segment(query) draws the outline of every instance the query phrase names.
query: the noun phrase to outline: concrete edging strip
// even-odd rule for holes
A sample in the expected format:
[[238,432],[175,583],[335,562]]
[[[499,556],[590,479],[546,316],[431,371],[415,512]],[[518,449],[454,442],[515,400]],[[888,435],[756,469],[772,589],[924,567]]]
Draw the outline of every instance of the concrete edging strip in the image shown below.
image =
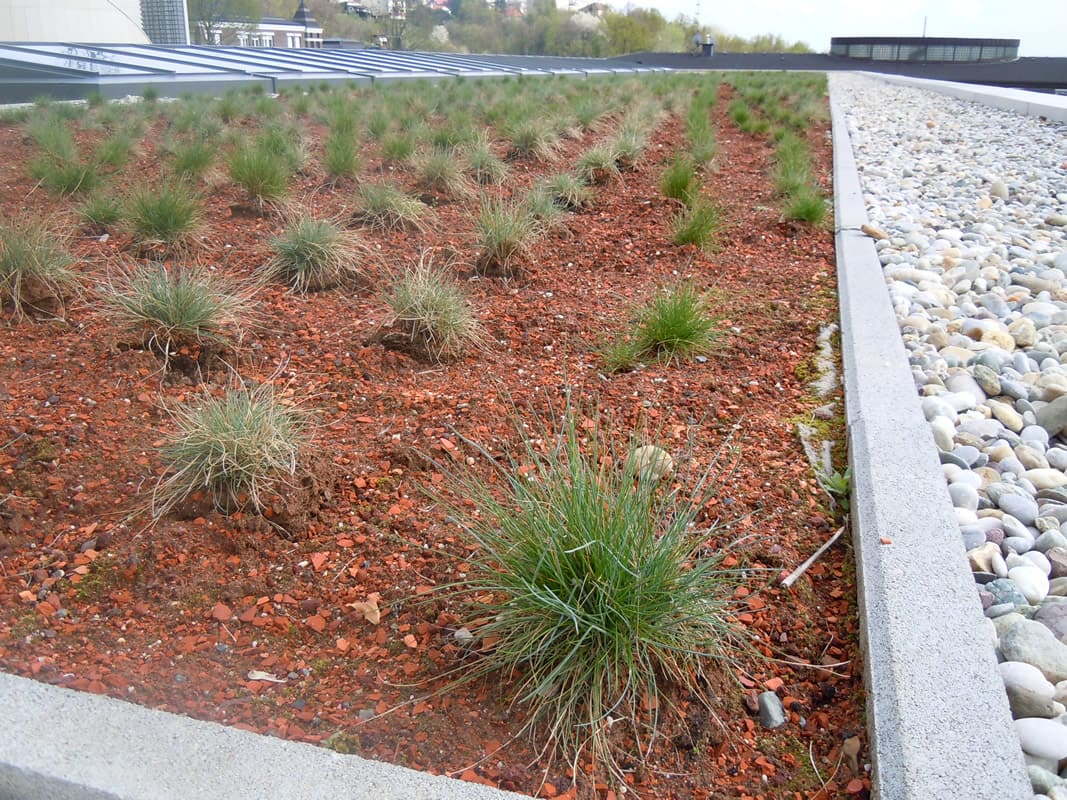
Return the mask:
[[837,268],[841,316],[841,334],[852,485],[852,520],[867,695],[867,717],[873,766],[872,793],[881,800],[955,800],[962,797],[1030,800],[1033,795],[999,675],[989,631],[983,617],[931,433],[923,415],[873,241],[858,229],[868,220],[844,117],[831,95],[833,135]]
[[525,796],[335,752],[315,745],[292,742],[138,706],[115,699],[60,688],[0,672],[0,784],[0,800],[306,800],[530,800]]

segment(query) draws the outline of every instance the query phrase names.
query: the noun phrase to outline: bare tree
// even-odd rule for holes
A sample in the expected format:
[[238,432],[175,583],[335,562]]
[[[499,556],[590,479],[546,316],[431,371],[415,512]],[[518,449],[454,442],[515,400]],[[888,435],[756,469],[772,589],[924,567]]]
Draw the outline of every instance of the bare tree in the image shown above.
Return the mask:
[[236,22],[239,26],[256,27],[262,15],[260,0],[188,0],[188,7],[190,28],[194,33],[194,38],[201,44],[214,44],[221,41],[226,22]]

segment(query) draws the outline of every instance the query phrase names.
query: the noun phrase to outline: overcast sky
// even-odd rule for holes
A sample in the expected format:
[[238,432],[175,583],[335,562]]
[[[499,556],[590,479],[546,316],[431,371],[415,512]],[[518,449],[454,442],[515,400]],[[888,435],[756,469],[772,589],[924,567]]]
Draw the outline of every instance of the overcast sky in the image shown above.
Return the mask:
[[[669,0],[636,0],[631,6],[655,7],[669,20],[681,13],[693,18],[698,13],[700,22],[746,38],[765,33],[774,33],[789,41],[803,41],[818,52],[828,51],[831,37],[855,35],[922,36],[925,15],[927,36],[987,37],[1021,39],[1020,56],[1067,56],[1067,2],[1063,0],[871,0]],[[623,8],[627,3],[614,0],[613,5]]]

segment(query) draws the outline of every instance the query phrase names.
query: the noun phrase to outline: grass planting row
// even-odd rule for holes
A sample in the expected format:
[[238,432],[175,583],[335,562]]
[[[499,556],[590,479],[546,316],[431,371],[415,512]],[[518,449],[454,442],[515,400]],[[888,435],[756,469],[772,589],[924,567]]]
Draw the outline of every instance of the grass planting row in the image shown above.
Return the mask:
[[825,104],[821,102],[826,90],[824,76],[780,76],[757,73],[741,73],[728,79],[739,96],[730,103],[729,115],[741,130],[754,135],[769,135],[775,144],[773,178],[782,199],[784,216],[789,219],[816,225],[822,224],[827,216],[826,197],[814,177],[807,134],[815,120],[821,122],[826,118]]

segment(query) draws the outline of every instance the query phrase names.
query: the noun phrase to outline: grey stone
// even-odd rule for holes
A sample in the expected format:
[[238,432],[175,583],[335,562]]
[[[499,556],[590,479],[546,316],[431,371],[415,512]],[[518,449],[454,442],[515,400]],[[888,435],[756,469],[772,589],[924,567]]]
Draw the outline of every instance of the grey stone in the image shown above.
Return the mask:
[[1011,515],[1024,525],[1032,525],[1035,521],[1039,512],[1039,508],[1037,502],[1029,497],[1010,493],[1001,496],[997,504],[1004,512]]
[[1052,436],[1059,434],[1067,425],[1067,395],[1056,398],[1037,410],[1037,424],[1044,429]]
[[[1031,782],[1031,788],[1036,793],[1043,794],[1053,790],[1058,787],[1064,786],[1067,782],[1054,773],[1042,767],[1032,764],[1027,766],[1027,772]],[[1038,800],[1035,796],[1034,800]]]
[[1049,433],[1041,426],[1035,425],[1025,427],[1020,433],[1020,438],[1025,442],[1035,442],[1040,443],[1045,448],[1047,448],[1050,440]]
[[1059,533],[1060,524],[1060,520],[1052,516],[1048,516],[1044,514],[1044,509],[1042,509],[1041,514],[1035,521],[1035,526],[1039,532],[1039,536],[1051,532]]
[[965,372],[960,372],[949,377],[945,384],[948,389],[955,393],[966,393],[973,399],[975,404],[979,404],[985,402],[987,398],[986,393],[972,375]]
[[1028,386],[1024,382],[1012,379],[1008,379],[1002,377],[1000,381],[1002,394],[1017,400],[1024,400],[1028,398],[1030,393]]
[[1067,478],[1062,471],[1050,468],[1029,469],[1022,473],[1020,477],[1025,480],[1030,482],[1037,491],[1063,487],[1067,482]]
[[940,396],[929,396],[923,398],[921,402],[922,410],[928,422],[938,416],[944,416],[954,422],[958,421],[958,413],[952,404]]
[[1057,705],[1052,698],[1043,696],[1029,689],[1007,686],[1006,689],[1012,716],[1016,719],[1025,718],[1052,718],[1055,714]]
[[1046,497],[1042,499],[1040,504],[1042,509],[1041,514],[1047,517],[1055,518],[1062,526],[1064,522],[1067,522],[1067,505],[1057,502]]
[[1040,449],[1024,444],[1015,448],[1015,455],[1027,470],[1034,469],[1049,469],[1049,463]]
[[[1000,374],[1005,367],[1011,363],[1012,358],[1011,354],[1002,349],[994,347],[977,354],[974,358],[974,365],[979,365],[991,370],[995,374]],[[1011,308],[997,295],[990,293],[982,296],[979,301],[984,307],[990,310],[999,317],[1005,317],[1011,313]]]
[[1024,465],[1013,455],[1001,460],[999,464],[999,467],[1002,472],[1009,472],[1018,475],[1025,471]]
[[1051,564],[1048,558],[1042,553],[1035,549],[1025,553],[1022,557],[1040,569],[1045,576],[1051,575]]
[[1039,490],[1036,496],[1038,500],[1050,500],[1060,504],[1067,504],[1067,489],[1058,486]]
[[1034,718],[1015,720],[1014,726],[1024,753],[1043,762],[1052,762],[1052,772],[1057,768],[1058,762],[1067,757],[1067,727],[1053,720]]
[[956,429],[954,423],[946,417],[940,416],[936,416],[930,422],[931,431],[934,437],[935,443],[940,450],[945,451],[951,451],[955,445],[954,438],[956,434]]
[[775,692],[765,691],[758,696],[758,711],[761,724],[764,728],[773,729],[780,727],[786,723],[787,716],[781,701]]
[[1058,640],[1062,641],[1067,632],[1067,603],[1061,601],[1041,605],[1034,615],[1034,619],[1049,628]]
[[1034,539],[1036,539],[1036,533],[1029,528],[1012,515],[1005,513],[1001,518],[1000,523],[1005,532],[1006,536],[1026,538],[1031,540],[1031,546]]
[[1010,567],[1008,579],[1014,581],[1031,606],[1038,604],[1048,595],[1049,587],[1049,578],[1038,566],[1028,563],[1023,565]]
[[1045,457],[1051,467],[1063,471],[1067,471],[1067,449],[1057,446],[1048,449],[1045,453]]
[[970,464],[952,452],[940,450],[938,454],[941,464],[953,464],[963,469],[970,469]]
[[[1050,575],[1053,580],[1067,578],[1067,547],[1058,544],[1044,551],[1051,565],[1051,570]],[[1051,581],[1050,583],[1050,592],[1051,590]]]
[[1005,661],[998,664],[997,669],[1006,687],[1013,687],[1028,690],[1049,699],[1054,699],[1056,690],[1055,685],[1046,679],[1039,669],[1028,663],[1015,661]]
[[955,507],[974,511],[978,509],[979,496],[978,491],[973,487],[964,483],[954,483],[949,485],[948,489],[950,497]]
[[1001,383],[996,371],[983,364],[975,364],[973,368],[974,378],[982,390],[989,396],[995,397],[1001,394]]
[[1016,484],[998,481],[990,484],[986,489],[987,494],[993,502],[999,505],[1002,498],[1008,495],[1014,495],[1022,498],[1029,499],[1031,495],[1026,490]]
[[985,585],[985,590],[989,592],[994,596],[994,605],[1005,604],[1010,604],[1014,606],[1021,606],[1028,605],[1026,598],[1016,584],[1012,581],[1006,578],[1000,578],[990,582]]
[[992,620],[997,619],[1009,614],[1016,612],[1017,606],[1011,603],[993,603],[983,610],[985,617]]
[[[1056,638],[1050,629],[1038,622],[1024,619],[1010,626],[1000,637],[1000,650],[1003,657],[1008,660],[1023,661],[1036,667],[1053,683],[1067,679],[1067,647]],[[1067,737],[1067,727],[1063,731]]]
[[969,445],[956,446],[952,452],[967,465],[967,469],[975,465],[982,466],[982,464],[977,464],[979,457],[983,455],[976,447]]

